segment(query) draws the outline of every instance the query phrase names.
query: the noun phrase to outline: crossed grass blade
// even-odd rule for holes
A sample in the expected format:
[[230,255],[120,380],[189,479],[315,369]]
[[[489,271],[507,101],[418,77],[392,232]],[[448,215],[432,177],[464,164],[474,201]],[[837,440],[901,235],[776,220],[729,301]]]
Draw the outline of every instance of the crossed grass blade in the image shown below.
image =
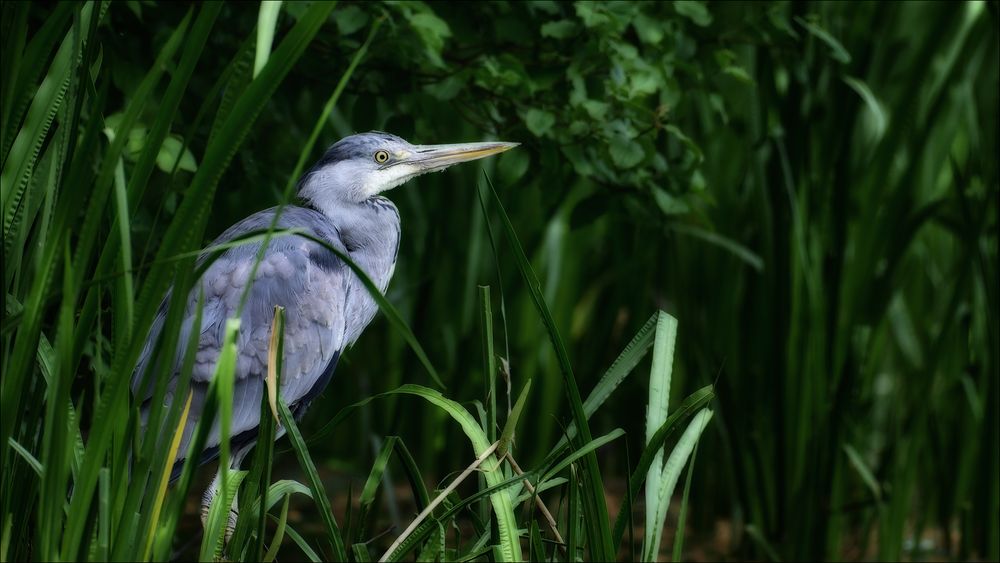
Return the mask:
[[[484,175],[493,202],[497,207],[505,235],[522,278],[529,291],[534,305],[546,329],[555,351],[563,378],[565,390],[571,409],[573,422],[579,433],[579,437],[575,439],[578,446],[593,441],[586,415],[567,352],[544,299],[537,277],[533,271],[515,232],[512,224],[489,177]],[[591,454],[586,457],[581,471],[585,488],[583,500],[588,541],[591,556],[600,560],[613,560],[617,551],[612,541],[610,525],[604,493],[603,482],[595,455]]]

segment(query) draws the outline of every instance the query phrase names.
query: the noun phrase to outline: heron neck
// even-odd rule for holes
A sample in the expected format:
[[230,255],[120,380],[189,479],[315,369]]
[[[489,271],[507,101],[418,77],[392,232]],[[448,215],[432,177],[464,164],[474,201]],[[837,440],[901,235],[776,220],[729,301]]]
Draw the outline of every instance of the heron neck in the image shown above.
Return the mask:
[[400,221],[398,211],[391,201],[383,197],[377,196],[360,203],[341,204],[336,210],[320,209],[336,226],[351,257],[369,276],[381,292],[385,292],[394,270],[400,239]]

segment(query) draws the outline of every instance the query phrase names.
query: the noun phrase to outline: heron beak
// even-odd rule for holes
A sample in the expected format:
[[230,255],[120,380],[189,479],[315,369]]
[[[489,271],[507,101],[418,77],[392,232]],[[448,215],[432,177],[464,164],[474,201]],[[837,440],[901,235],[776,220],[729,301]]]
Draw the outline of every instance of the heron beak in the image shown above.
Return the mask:
[[480,142],[474,143],[431,145],[416,145],[410,157],[403,161],[421,168],[423,172],[437,171],[459,163],[480,159],[506,151],[519,145],[519,143],[503,142]]

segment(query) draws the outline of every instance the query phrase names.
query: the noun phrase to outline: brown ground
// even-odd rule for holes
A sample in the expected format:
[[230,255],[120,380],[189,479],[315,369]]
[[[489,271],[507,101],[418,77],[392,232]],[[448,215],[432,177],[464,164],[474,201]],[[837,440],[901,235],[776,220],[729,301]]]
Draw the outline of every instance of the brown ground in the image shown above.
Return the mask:
[[[364,536],[373,559],[377,559],[417,514],[409,486],[396,474],[397,485],[393,491],[396,510],[389,510],[384,494],[377,502],[375,522]],[[682,560],[695,562],[737,560],[732,556],[740,541],[746,541],[728,520],[718,520],[711,530],[697,530],[687,525]],[[359,496],[366,477],[339,471],[320,470],[324,484],[331,497],[333,510],[343,533],[346,522],[348,489],[352,489],[352,512],[356,520],[359,508]],[[201,470],[189,496],[185,517],[179,527],[179,537],[188,539],[175,555],[182,560],[196,557],[201,538],[201,524],[198,516],[201,492],[211,479],[210,469]],[[318,539],[324,536],[324,528],[310,499],[300,495],[291,499],[288,522],[320,553]],[[924,547],[922,561],[954,561],[941,547],[945,545],[942,530],[930,529],[923,534],[921,543]],[[661,542],[660,561],[671,561],[679,510],[679,499],[669,511]],[[862,537],[847,540],[842,548],[842,559],[850,561],[872,560],[877,557],[877,540],[869,541],[867,552],[861,552]],[[625,492],[625,480],[608,480],[606,484],[608,509],[613,519],[620,508]],[[643,506],[640,498],[633,508],[635,550],[637,554],[641,550]],[[460,518],[459,531],[449,530],[448,547],[453,547],[462,539],[467,539],[472,533],[471,520]],[[305,560],[304,556],[287,536],[281,551],[283,561]],[[279,469],[272,479],[294,479],[304,482],[304,477],[293,469]],[[558,518],[558,496],[543,495],[550,511]],[[623,546],[618,556],[621,561],[632,560],[628,546],[629,534],[626,530]],[[539,525],[544,537],[548,538],[547,525],[539,517]],[[952,545],[957,545],[958,537],[952,537]],[[515,508],[520,511],[526,509],[522,505]],[[398,519],[392,523],[393,511]],[[521,545],[527,555],[527,544]]]

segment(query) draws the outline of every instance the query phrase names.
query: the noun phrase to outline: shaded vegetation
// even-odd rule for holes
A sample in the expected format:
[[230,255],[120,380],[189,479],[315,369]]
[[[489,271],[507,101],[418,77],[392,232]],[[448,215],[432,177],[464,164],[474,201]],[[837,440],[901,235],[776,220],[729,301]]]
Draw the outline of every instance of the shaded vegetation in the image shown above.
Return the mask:
[[[0,383],[0,560],[169,559],[177,548],[204,559],[376,559],[455,476],[498,440],[510,456],[493,453],[402,542],[393,557],[460,560],[732,557],[763,559],[1000,559],[1000,377],[998,319],[998,11],[996,3],[559,3],[541,2],[444,3],[2,3],[2,19],[3,374]],[[193,548],[183,541],[198,522],[184,507],[198,477],[189,466],[176,486],[166,487],[168,450],[140,433],[127,383],[156,309],[169,285],[192,286],[196,253],[235,220],[289,199],[297,176],[337,137],[371,129],[387,130],[419,144],[499,139],[523,144],[494,160],[421,179],[389,194],[400,209],[404,231],[398,265],[380,316],[343,360],[331,385],[296,428],[283,404],[261,404],[266,436],[277,416],[291,431],[272,447],[260,447],[226,485],[243,508],[233,541],[223,544],[224,505]],[[173,435],[184,406],[153,413],[150,435]],[[227,363],[221,361],[211,402],[226,419]],[[167,331],[161,350],[177,345],[177,331]],[[177,327],[182,311],[174,307],[166,325]]]

